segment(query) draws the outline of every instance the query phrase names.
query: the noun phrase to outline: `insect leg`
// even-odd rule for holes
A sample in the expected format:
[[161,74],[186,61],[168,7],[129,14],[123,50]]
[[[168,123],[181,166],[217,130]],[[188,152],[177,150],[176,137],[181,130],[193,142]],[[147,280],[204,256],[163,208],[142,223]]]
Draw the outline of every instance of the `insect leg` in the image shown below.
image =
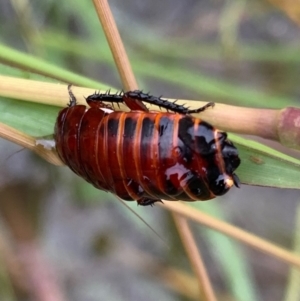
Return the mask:
[[[148,111],[143,102],[158,106],[159,108],[163,108],[169,111],[186,115],[186,114],[199,113],[210,107],[214,106],[213,102],[208,103],[204,106],[197,109],[191,110],[183,105],[177,104],[175,100],[175,102],[170,102],[169,100],[159,97],[153,96],[147,93],[143,93],[142,91],[138,90],[123,92],[122,90],[120,93],[110,94],[110,90],[105,93],[95,93],[91,95],[86,98],[87,103],[92,107],[107,108],[112,108],[109,106],[102,103],[105,102],[117,103],[117,104],[125,102],[132,110],[137,110]],[[128,105],[130,102],[131,106]]]
[[155,200],[146,198],[142,198],[138,200],[137,201],[138,205],[145,206],[149,206],[150,204],[151,208],[156,202],[163,202],[159,199],[157,199]]
[[72,85],[73,84],[69,84],[68,86],[69,100],[68,106],[71,107],[75,106],[77,102],[76,103],[76,99],[71,89]]
[[107,108],[113,110],[113,107],[110,105],[103,103],[105,102],[109,102],[113,104],[116,103],[118,104],[124,102],[123,98],[123,94],[122,90],[120,93],[112,94],[110,94],[110,90],[109,90],[105,93],[101,93],[95,92],[94,94],[90,95],[86,98],[86,102],[88,103],[90,107],[105,108]]
[[234,185],[239,188],[241,183],[237,175],[235,174],[231,175],[233,176]]
[[161,98],[161,96],[159,97],[153,96],[147,93],[143,93],[143,92],[139,90],[134,90],[136,91],[129,91],[124,93],[124,98],[134,99],[137,100],[155,105],[159,107],[160,108],[164,108],[169,111],[186,115],[186,114],[199,113],[210,107],[214,106],[213,102],[208,103],[204,106],[200,108],[193,110],[188,110],[190,109],[184,106],[186,105],[181,105],[176,103],[177,100],[173,101],[175,102],[170,102],[169,100]]
[[186,114],[192,114],[199,113],[204,111],[208,108],[210,107],[214,107],[215,103],[214,102],[210,102],[205,105],[197,109],[191,110],[187,109]]

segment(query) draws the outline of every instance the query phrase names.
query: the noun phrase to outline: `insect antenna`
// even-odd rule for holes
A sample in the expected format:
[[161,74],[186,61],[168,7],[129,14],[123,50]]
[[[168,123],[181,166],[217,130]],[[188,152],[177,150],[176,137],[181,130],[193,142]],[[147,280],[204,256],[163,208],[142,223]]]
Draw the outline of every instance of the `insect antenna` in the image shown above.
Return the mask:
[[27,149],[24,147],[21,148],[21,149],[14,152],[7,157],[5,158],[5,162],[6,161],[10,160],[13,156]]
[[147,223],[145,219],[144,219],[136,212],[129,206],[126,203],[126,202],[117,196],[116,197],[120,203],[121,203],[130,211],[140,220],[157,236],[158,236],[159,239],[165,244],[168,249],[170,249],[170,246],[168,244],[158,232],[148,223]]
[[190,111],[187,107],[187,114],[199,113],[204,111],[208,108],[211,107],[213,108],[215,104],[214,102],[210,102],[205,105],[197,109],[191,110]]

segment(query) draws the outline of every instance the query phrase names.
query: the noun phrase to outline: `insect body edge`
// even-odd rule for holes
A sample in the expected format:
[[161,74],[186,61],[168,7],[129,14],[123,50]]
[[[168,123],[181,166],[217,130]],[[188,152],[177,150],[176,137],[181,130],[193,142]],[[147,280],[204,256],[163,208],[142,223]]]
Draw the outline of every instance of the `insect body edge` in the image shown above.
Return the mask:
[[[188,115],[171,113],[135,111],[128,112],[114,111],[110,113],[104,112],[98,104],[96,95],[90,97],[93,103],[91,108],[74,103],[60,112],[57,118],[54,135],[56,143],[57,152],[65,164],[69,166],[74,172],[99,189],[112,192],[125,200],[137,200],[140,205],[148,205],[160,200],[181,200],[186,201],[207,200],[226,193],[234,183],[238,186],[238,179],[234,172],[240,163],[237,150],[227,138],[226,133],[219,131],[206,122]],[[101,100],[106,100],[106,96],[101,95]],[[118,102],[121,96],[118,93]]]

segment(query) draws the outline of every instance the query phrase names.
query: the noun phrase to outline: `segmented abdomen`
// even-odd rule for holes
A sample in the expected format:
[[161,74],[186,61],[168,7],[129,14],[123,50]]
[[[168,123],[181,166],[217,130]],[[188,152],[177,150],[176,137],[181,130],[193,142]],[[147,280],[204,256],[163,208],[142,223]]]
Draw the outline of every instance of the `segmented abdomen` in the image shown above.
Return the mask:
[[[220,147],[222,142],[226,140],[226,134],[218,131],[208,124],[200,120],[184,115],[171,113],[128,112],[114,112],[107,114],[96,108],[87,108],[81,104],[61,110],[55,128],[55,138],[59,155],[64,162],[76,173],[100,189],[110,191],[126,200],[152,199],[183,200],[188,201],[212,199],[217,193],[210,188],[211,183],[215,182],[218,177],[225,178],[226,174]],[[227,190],[219,194],[224,194]]]

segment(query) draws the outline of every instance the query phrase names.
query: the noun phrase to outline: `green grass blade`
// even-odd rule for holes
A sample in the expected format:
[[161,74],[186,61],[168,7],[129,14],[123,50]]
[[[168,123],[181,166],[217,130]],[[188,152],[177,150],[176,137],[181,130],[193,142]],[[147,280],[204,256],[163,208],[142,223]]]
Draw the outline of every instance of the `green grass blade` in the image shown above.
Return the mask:
[[[163,62],[152,62],[142,56],[137,52],[132,52],[128,54],[131,59],[134,72],[138,75],[162,80],[189,90],[195,93],[195,95],[200,95],[216,99],[221,99],[225,103],[235,103],[240,105],[260,107],[262,103],[269,108],[281,108],[287,104],[292,105],[298,105],[297,100],[290,97],[271,95],[243,86],[239,86],[221,79],[219,80],[201,73],[198,71],[196,73],[184,68],[176,62],[172,61],[171,63]],[[49,37],[54,35],[49,32],[41,42],[44,45],[58,51],[69,52],[80,57],[85,57],[97,62],[103,62],[114,65],[112,58],[108,56],[103,49],[103,45],[96,43],[91,47],[86,47],[85,43],[74,38],[69,38],[59,35],[59,41]],[[65,43],[68,38],[69,43]],[[99,53],[104,54],[99,56]]]
[[64,69],[51,64],[28,54],[18,51],[6,46],[0,44],[0,62],[4,63],[8,65],[16,67],[20,69],[29,71],[46,76],[60,80],[67,83],[71,83],[87,87],[97,87],[101,86],[104,90],[110,88],[104,84],[87,78],[73,73]]
[[276,187],[281,188],[300,189],[300,161],[266,146],[260,143],[239,137],[230,135],[232,142],[233,140],[238,149],[242,163],[238,169],[237,172],[243,183],[246,183],[250,185],[265,186]]
[[[296,301],[300,300],[300,287],[299,283],[300,279],[300,272],[298,268],[292,267],[290,269],[289,278],[285,293],[285,297],[282,299],[285,301]],[[294,234],[294,252],[300,254],[300,205],[298,205],[296,213],[296,222]]]

